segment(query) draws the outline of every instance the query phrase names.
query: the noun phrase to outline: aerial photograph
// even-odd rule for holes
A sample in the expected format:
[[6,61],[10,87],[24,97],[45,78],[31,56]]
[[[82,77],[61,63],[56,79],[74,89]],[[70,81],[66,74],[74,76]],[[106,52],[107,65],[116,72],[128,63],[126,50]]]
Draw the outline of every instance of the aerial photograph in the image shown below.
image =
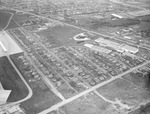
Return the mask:
[[0,0],[0,114],[150,114],[150,0]]

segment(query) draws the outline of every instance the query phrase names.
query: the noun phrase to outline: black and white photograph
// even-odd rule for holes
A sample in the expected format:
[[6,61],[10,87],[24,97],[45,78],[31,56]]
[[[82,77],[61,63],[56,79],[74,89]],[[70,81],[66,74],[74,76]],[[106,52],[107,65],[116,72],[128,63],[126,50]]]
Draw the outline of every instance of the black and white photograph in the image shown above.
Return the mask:
[[150,114],[150,0],[0,0],[0,114]]

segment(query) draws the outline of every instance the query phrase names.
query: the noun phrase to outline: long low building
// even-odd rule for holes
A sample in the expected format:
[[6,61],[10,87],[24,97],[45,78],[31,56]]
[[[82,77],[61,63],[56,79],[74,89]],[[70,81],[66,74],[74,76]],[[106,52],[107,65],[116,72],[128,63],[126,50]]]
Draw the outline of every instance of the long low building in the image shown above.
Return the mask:
[[122,53],[125,52],[133,53],[134,54],[138,52],[140,50],[138,48],[125,44],[122,43],[122,44],[115,42],[102,38],[99,38],[94,41],[98,43],[101,45],[110,47],[117,51]]
[[99,38],[94,41],[96,42],[103,46],[107,46],[117,50],[117,48],[118,50],[121,44],[117,43],[118,42],[113,42],[113,41],[102,38]]
[[112,50],[107,49],[99,46],[97,46],[90,44],[84,44],[84,46],[89,48],[95,51],[106,53],[110,53]]
[[135,54],[136,53],[140,50],[139,49],[132,46],[126,45],[126,44],[122,46],[123,47],[119,47],[126,52],[133,53]]

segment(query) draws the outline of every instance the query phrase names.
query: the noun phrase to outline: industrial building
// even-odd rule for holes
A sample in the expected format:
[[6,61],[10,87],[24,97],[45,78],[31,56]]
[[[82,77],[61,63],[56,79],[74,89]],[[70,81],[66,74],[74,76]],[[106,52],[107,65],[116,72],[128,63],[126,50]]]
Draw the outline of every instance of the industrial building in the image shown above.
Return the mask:
[[113,51],[99,46],[97,46],[90,44],[84,44],[84,46],[89,48],[95,51],[106,53],[108,54],[109,53]]
[[125,44],[121,43],[123,44],[120,44],[116,42],[111,41],[103,38],[99,38],[94,41],[98,43],[101,45],[110,47],[117,51],[122,53],[125,52],[133,53],[134,54],[138,52],[140,50],[138,48]]

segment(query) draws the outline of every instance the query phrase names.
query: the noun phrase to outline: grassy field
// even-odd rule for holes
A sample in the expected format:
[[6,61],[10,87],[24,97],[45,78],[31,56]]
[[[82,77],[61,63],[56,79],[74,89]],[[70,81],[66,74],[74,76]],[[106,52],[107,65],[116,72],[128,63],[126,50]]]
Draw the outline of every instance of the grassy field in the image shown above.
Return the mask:
[[7,28],[6,27],[6,31],[8,29],[18,28],[19,27],[13,19],[12,19]]
[[133,72],[129,74],[128,74],[122,77],[125,79],[130,81],[136,85],[144,89],[149,89],[149,83],[148,80],[149,82],[148,75],[143,75],[142,73],[138,72],[133,73]]
[[[118,113],[120,112],[116,110],[111,106],[113,105],[105,101],[95,94],[94,93],[90,93],[82,97],[77,99],[70,103],[66,105],[61,107],[59,111],[60,112],[62,113],[59,114],[120,114],[122,113]],[[53,113],[56,114],[54,113],[58,114],[60,113],[56,113],[57,112]]]
[[[146,91],[148,90],[149,91],[150,90],[150,86],[149,79],[148,75],[143,75],[142,73],[136,72],[135,73],[131,73],[124,76],[123,78],[129,81],[130,81],[141,88]],[[150,112],[150,103],[149,103],[145,105],[141,105],[140,108],[136,109],[138,110],[132,111],[128,114],[149,114]],[[149,95],[150,97],[149,92],[147,92],[148,94],[144,97],[149,97]],[[145,93],[144,91],[143,94]]]
[[28,14],[18,13],[16,13],[13,18],[16,22],[18,22],[26,20],[32,19],[34,18],[30,17],[32,15]]
[[[7,10],[2,9],[1,11],[0,9],[0,30],[1,30],[6,26],[8,21],[10,20],[8,19],[12,16],[11,15],[10,13],[15,14],[16,12],[15,11]],[[6,27],[6,31],[7,29],[11,29],[19,27],[14,20],[15,16],[13,16],[7,28]]]
[[22,103],[21,102],[21,107],[25,110],[26,114],[37,114],[37,113],[42,111],[54,105],[59,102],[60,102],[60,99],[50,90],[49,89],[46,85],[44,86],[47,88],[43,89],[39,86],[36,86],[33,90],[34,95],[28,100]]
[[44,30],[36,33],[40,36],[43,36],[47,38],[48,38],[49,42],[53,42],[57,45],[55,46],[69,45],[73,45],[75,42],[69,38],[72,38],[76,35],[80,33],[85,32],[81,30],[73,27],[60,25],[57,25],[53,27],[46,30]]
[[12,91],[9,98],[8,97],[8,102],[14,102],[20,100],[24,98],[28,95],[28,91],[25,85],[22,80],[21,80],[19,76],[14,69],[6,57],[1,57],[0,60],[0,81],[2,84],[5,90],[12,90]]
[[140,86],[136,86],[136,85],[122,79],[118,79],[98,89],[98,92],[104,96],[108,99],[113,100],[111,101],[115,101],[116,98],[120,100],[124,103],[134,108],[138,107],[141,103],[144,103],[150,100],[150,92],[148,91],[143,90],[145,89],[138,87]]
[[4,12],[0,10],[0,31],[4,28],[5,28],[8,22],[10,17],[11,17],[11,14],[9,13]]

